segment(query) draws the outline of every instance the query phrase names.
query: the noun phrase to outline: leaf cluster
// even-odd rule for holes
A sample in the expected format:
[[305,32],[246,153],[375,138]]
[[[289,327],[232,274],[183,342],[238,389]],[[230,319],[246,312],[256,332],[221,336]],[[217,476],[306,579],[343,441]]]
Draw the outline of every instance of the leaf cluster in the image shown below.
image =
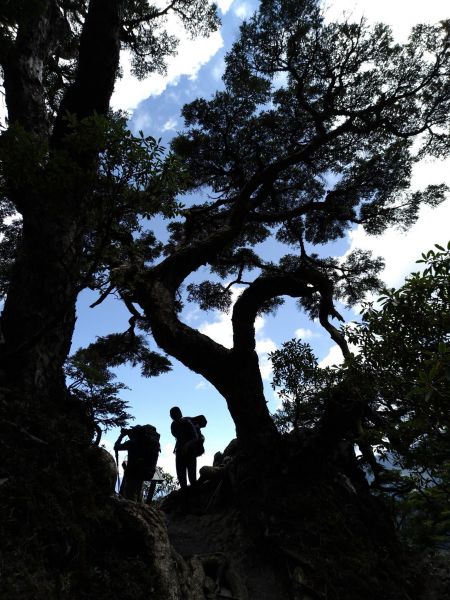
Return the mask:
[[333,382],[333,372],[328,368],[323,369],[318,366],[318,362],[310,345],[295,338],[287,342],[283,343],[281,348],[269,354],[273,370],[272,387],[276,392],[281,401],[282,405],[273,415],[277,428],[282,432],[288,432],[293,429],[306,428],[310,429],[316,426],[324,409],[324,399],[321,393]]
[[128,333],[100,337],[86,348],[81,348],[68,358],[65,367],[65,374],[69,383],[68,388],[72,396],[83,404],[94,423],[107,430],[112,427],[124,427],[132,416],[127,411],[129,407],[128,403],[119,397],[121,390],[128,389],[123,383],[115,381],[116,377],[112,369],[123,364],[127,363],[134,367],[141,365],[141,375],[145,377],[156,376],[170,370],[170,363],[167,358],[156,352],[150,350],[144,337]]

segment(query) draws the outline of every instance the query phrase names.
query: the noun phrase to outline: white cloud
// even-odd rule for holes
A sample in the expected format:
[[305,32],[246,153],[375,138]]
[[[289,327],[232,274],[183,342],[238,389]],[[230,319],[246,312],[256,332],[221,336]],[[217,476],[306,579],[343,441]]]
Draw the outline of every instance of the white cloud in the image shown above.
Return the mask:
[[180,40],[176,55],[167,59],[167,75],[162,75],[154,73],[141,82],[131,75],[131,63],[129,51],[123,51],[121,57],[121,63],[123,70],[123,78],[117,81],[111,102],[113,109],[120,109],[131,111],[137,107],[139,103],[153,95],[160,95],[168,85],[176,85],[183,74],[192,78],[196,77],[200,68],[210,60],[224,44],[220,31],[213,32],[209,37],[200,37],[193,39],[189,38],[178,21],[173,18],[168,20],[167,27],[169,33],[177,36]]
[[443,204],[434,209],[427,206],[421,208],[418,221],[406,233],[393,229],[387,230],[384,234],[375,237],[367,235],[360,225],[350,233],[351,246],[349,251],[359,248],[366,250],[372,250],[374,256],[381,256],[385,261],[385,268],[380,276],[388,287],[397,287],[403,284],[405,277],[413,271],[419,270],[419,266],[414,262],[419,259],[421,253],[430,249],[437,243],[445,247],[450,237],[448,225],[450,221],[450,200],[446,200]]
[[231,348],[233,345],[233,334],[230,314],[216,312],[215,316],[215,320],[211,322],[204,322],[200,325],[199,330],[203,334],[208,336],[218,343],[221,344],[227,348]]
[[196,384],[195,387],[196,390],[206,389],[208,386],[206,381],[202,380]]
[[[218,311],[213,312],[213,322],[203,322],[198,328],[201,333],[210,337],[216,342],[221,344],[227,348],[232,348],[233,344],[233,334],[231,318],[231,308],[229,313],[222,313]],[[232,288],[232,306],[234,304],[244,289],[244,287],[235,287]],[[261,329],[261,324],[258,317],[255,323],[255,330]]]
[[272,379],[272,375],[273,371],[271,362],[266,354],[264,354],[259,356],[259,365],[260,369],[261,377],[263,381],[269,381]]
[[295,336],[300,339],[309,339],[317,337],[321,337],[319,333],[315,332],[308,328],[300,328],[295,331]]
[[175,118],[169,118],[164,124],[162,127],[162,130],[163,132],[175,129],[177,124],[177,119]]
[[270,381],[272,378],[272,363],[268,357],[268,353],[273,352],[277,349],[277,346],[273,340],[269,338],[256,338],[256,351],[258,355],[259,359],[260,370],[263,381]]
[[234,12],[236,16],[237,16],[243,20],[250,16],[253,12],[251,8],[246,2],[242,2],[234,8]]
[[277,346],[273,340],[269,338],[261,338],[256,340],[256,352],[259,354],[267,354],[271,352],[274,352],[277,348]]
[[327,354],[318,364],[320,368],[324,368],[328,366],[337,365],[341,365],[344,359],[342,352],[339,346],[335,344],[335,345],[331,346]]
[[435,23],[449,17],[447,2],[440,0],[429,0],[425,2],[406,0],[379,0],[375,2],[371,0],[326,0],[326,17],[329,21],[347,18],[352,21],[357,21],[363,16],[370,22],[383,22],[391,25],[395,36],[398,40],[404,42],[407,38],[412,27],[418,23]]
[[234,0],[216,0],[216,4],[217,4],[222,14],[226,14],[230,8],[233,3]]
[[261,316],[257,316],[259,317],[256,317],[254,325],[256,334],[258,334],[258,332],[262,332],[263,329],[265,325],[265,319]]

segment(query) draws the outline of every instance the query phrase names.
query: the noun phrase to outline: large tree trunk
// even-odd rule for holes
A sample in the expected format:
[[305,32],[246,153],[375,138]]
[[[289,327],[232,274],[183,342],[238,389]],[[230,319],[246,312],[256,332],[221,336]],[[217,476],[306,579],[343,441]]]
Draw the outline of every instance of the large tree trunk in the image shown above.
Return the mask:
[[[16,42],[5,65],[5,93],[10,125],[25,131],[29,142],[49,149],[48,157],[42,152],[42,160],[49,160],[47,167],[33,167],[41,176],[39,181],[23,186],[13,169],[8,185],[12,198],[23,217],[23,234],[2,317],[4,343],[1,348],[4,383],[36,399],[36,395],[52,396],[64,394],[62,367],[69,351],[75,320],[75,304],[77,295],[82,287],[81,256],[85,229],[94,225],[86,216],[89,188],[79,185],[80,177],[71,177],[70,169],[95,169],[96,150],[75,154],[65,147],[68,112],[80,119],[96,113],[106,116],[119,62],[120,0],[91,0],[80,42],[78,69],[74,84],[69,87],[56,118],[53,134],[49,139],[43,82],[45,63],[52,51],[60,10],[52,0],[42,2],[42,9],[34,11],[19,27]],[[50,173],[56,150],[56,161],[64,155],[69,173],[67,178],[61,167]]]
[[215,384],[218,390],[226,399],[228,408],[235,424],[237,437],[244,446],[256,448],[270,448],[277,436],[274,424],[267,407],[260,370],[258,357],[255,351],[244,353],[232,349],[225,369],[219,373]]
[[75,303],[78,290],[79,243],[74,225],[61,223],[57,225],[42,211],[42,221],[36,221],[35,217],[24,216],[22,244],[20,248],[3,313],[2,323],[5,342],[3,349],[3,361],[7,385],[20,386],[25,393],[52,396],[54,389],[61,386],[62,366],[68,354],[75,321]]

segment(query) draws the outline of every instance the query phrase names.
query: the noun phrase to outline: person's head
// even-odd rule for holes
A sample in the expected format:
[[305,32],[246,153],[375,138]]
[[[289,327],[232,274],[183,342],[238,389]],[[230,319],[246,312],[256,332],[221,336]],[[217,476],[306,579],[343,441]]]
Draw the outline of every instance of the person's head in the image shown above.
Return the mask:
[[170,409],[170,415],[173,420],[176,421],[182,418],[182,413],[179,407],[175,406]]
[[138,425],[137,425],[129,429],[128,430],[128,436],[130,439],[131,440],[136,440],[137,437],[138,439],[141,433],[142,426]]

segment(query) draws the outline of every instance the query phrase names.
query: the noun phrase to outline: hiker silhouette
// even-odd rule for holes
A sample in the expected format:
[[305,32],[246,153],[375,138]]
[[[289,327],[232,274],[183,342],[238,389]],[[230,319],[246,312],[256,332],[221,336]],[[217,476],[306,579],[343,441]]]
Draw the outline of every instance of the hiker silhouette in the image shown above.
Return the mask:
[[[142,500],[142,489],[144,481],[150,481],[154,475],[160,449],[159,439],[160,437],[155,427],[151,425],[138,425],[128,429],[122,429],[119,437],[114,445],[114,449],[117,457],[118,450],[128,450],[127,462],[123,463],[124,467],[124,476],[120,487],[119,494],[125,498],[139,502]],[[122,441],[127,435],[129,440]]]
[[182,413],[179,407],[172,407],[170,410],[170,415],[172,419],[171,430],[172,434],[176,439],[176,443],[174,451],[176,458],[176,470],[179,483],[182,489],[187,488],[187,476],[191,485],[195,483],[197,479],[197,457],[204,453],[204,448],[203,446],[204,438],[199,428],[206,426],[206,418],[202,415],[195,417],[183,417]]

